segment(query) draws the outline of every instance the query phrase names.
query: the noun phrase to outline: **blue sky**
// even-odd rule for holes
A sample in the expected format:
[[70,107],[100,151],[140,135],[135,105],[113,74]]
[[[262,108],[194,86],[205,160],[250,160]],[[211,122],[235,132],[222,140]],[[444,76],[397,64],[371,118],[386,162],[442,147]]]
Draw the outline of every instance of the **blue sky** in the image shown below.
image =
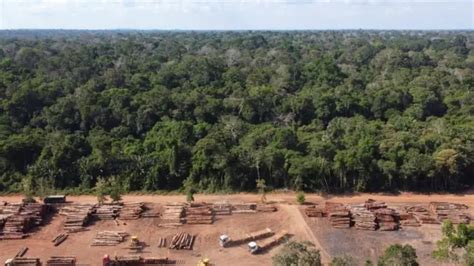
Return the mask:
[[210,29],[225,30],[248,29],[360,29],[474,29],[474,0],[276,0],[114,0],[0,0],[0,29],[36,28],[89,29],[190,29],[201,30]]

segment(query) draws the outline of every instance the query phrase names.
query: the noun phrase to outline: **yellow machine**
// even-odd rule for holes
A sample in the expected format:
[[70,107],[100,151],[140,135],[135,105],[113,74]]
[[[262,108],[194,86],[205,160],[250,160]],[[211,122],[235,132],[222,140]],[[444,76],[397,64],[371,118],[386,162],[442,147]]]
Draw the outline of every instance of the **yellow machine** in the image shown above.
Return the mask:
[[200,260],[199,261],[197,265],[198,266],[208,266],[212,265],[210,263],[210,259],[208,258],[204,258]]
[[132,236],[130,239],[130,243],[128,248],[131,250],[136,251],[134,252],[139,252],[143,249],[143,245],[142,244],[139,240],[137,236]]

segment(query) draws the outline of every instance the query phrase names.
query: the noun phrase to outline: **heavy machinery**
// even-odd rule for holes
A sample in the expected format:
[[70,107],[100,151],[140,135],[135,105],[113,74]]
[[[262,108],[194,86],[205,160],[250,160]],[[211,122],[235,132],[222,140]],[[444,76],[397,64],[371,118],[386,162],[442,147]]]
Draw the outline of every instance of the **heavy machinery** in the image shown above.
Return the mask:
[[253,241],[249,243],[248,244],[249,251],[251,254],[255,254],[263,251],[277,244],[278,243],[288,235],[287,231],[284,230],[277,233],[273,236],[270,238],[262,240],[257,242]]
[[249,233],[233,238],[229,236],[224,234],[219,237],[219,243],[221,247],[228,247],[238,245],[249,241],[253,241],[267,237],[273,235],[272,229],[266,228],[265,229]]
[[208,258],[202,258],[204,259],[200,259],[198,262],[197,266],[208,266],[212,265],[210,263],[210,259]]
[[142,242],[140,242],[137,236],[132,236],[130,240],[130,245],[129,243],[128,249],[129,249],[136,252],[141,252],[144,246]]

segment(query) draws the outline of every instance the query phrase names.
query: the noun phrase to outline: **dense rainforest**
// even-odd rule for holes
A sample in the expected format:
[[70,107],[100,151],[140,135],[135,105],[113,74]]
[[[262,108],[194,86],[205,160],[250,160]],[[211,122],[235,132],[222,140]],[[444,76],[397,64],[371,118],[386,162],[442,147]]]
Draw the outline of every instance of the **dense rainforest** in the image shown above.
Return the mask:
[[474,31],[285,31],[197,32],[124,31],[45,31],[0,31],[0,192],[19,192],[25,180],[36,186],[48,184],[56,189],[86,191],[93,188],[98,179],[115,179],[125,191],[179,190],[185,186],[206,192],[255,190],[257,178],[265,180],[268,187],[327,192],[366,191],[452,191],[470,189],[474,180]]

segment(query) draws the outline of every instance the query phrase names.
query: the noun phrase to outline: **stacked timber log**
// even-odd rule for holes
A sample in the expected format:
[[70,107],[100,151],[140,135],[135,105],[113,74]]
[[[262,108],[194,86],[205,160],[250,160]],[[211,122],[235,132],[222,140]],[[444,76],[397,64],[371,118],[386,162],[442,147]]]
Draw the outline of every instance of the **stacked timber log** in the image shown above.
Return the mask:
[[314,205],[312,206],[310,206],[305,209],[305,214],[309,217],[324,217],[324,210],[318,206]]
[[196,236],[184,232],[180,232],[175,235],[172,239],[169,246],[169,249],[179,249],[177,250],[183,249],[192,250],[195,239]]
[[91,246],[115,246],[123,242],[128,235],[128,233],[127,232],[119,231],[99,231],[93,240]]
[[256,213],[256,203],[235,203],[233,204],[232,205],[232,213]]
[[12,259],[11,259],[9,263],[11,263],[8,265],[23,266],[41,266],[41,262],[39,258],[29,257],[16,257]]
[[369,210],[370,211],[372,211],[383,208],[387,208],[387,204],[385,202],[377,201],[372,199],[368,199],[365,203],[365,208]]
[[351,219],[350,212],[346,210],[342,210],[340,211],[330,212],[328,215],[331,225],[335,228],[349,228],[351,225]]
[[436,216],[431,213],[428,209],[422,206],[411,206],[406,209],[408,213],[412,213],[416,220],[421,224],[438,224],[440,223]]
[[182,225],[184,221],[184,214],[185,216],[184,207],[185,205],[182,203],[168,203],[168,204],[164,206],[164,210],[160,221],[160,226],[165,227],[174,227]]
[[151,218],[160,217],[160,213],[159,206],[154,204],[144,204],[143,209],[143,211],[140,216],[142,217],[140,218]]
[[399,222],[401,227],[418,227],[422,225],[418,222],[418,221],[415,216],[412,212],[408,212],[407,210],[403,208],[404,209],[398,209],[397,211],[399,214]]
[[53,239],[52,241],[55,247],[56,246],[57,246],[64,242],[68,237],[68,234],[64,234],[62,233],[60,234]]
[[[174,264],[176,263],[172,263],[174,262],[170,260],[166,257],[144,257],[146,258],[142,258],[142,260],[143,264],[148,265],[159,265]],[[183,263],[184,265],[184,262]]]
[[31,229],[34,225],[35,223],[34,219],[30,216],[18,215],[12,215],[6,219],[6,221],[3,227],[2,234],[0,237],[0,239],[21,239],[26,237],[27,236],[26,232]]
[[399,223],[400,217],[397,211],[391,208],[379,208],[381,209],[376,209],[374,212],[379,228],[379,230],[384,231],[391,231],[398,230],[399,228]]
[[121,220],[135,220],[140,218],[142,212],[144,211],[145,207],[143,202],[139,202],[137,203],[128,203],[124,204],[120,211],[120,212],[119,216]]
[[92,217],[98,220],[113,220],[117,218],[122,207],[121,205],[117,205],[108,204],[104,205],[101,205],[95,208],[95,209],[92,213]]
[[324,211],[327,216],[329,213],[341,211],[346,211],[347,209],[347,208],[344,204],[340,203],[338,203],[326,201],[325,204]]
[[204,205],[202,206],[198,206],[194,207],[190,206],[186,208],[186,223],[189,224],[211,224],[213,223],[215,218],[213,209],[209,206]]
[[468,206],[463,204],[450,203],[446,202],[432,202],[429,204],[429,208],[433,214],[435,214],[440,221],[449,220],[455,224],[468,224],[470,221],[470,217],[462,212],[468,208]]
[[365,204],[360,204],[358,205],[354,205],[350,207],[350,212],[351,212],[354,223],[355,228],[359,230],[368,230],[375,231],[377,228],[376,216],[370,211],[365,207]]
[[1,214],[6,215],[12,215],[19,214],[21,210],[22,205],[20,204],[9,204],[2,206],[1,210]]
[[212,207],[214,211],[215,215],[231,215],[232,213],[232,208],[231,204],[223,202],[221,203],[213,203]]
[[64,228],[66,232],[70,233],[77,232],[85,230],[85,227],[89,221],[91,212],[93,211],[94,205],[86,204],[80,205],[82,204],[76,204],[72,205],[65,206],[61,208],[59,214],[66,216],[66,220],[64,224]]
[[268,204],[257,204],[256,207],[256,211],[259,212],[273,212],[277,211],[277,210],[276,206]]
[[49,259],[48,258],[46,265],[49,266],[75,266],[76,264],[76,257],[70,256],[54,256]]
[[43,224],[44,217],[45,217],[49,210],[48,206],[43,204],[37,203],[27,203],[21,208],[20,215],[31,216],[34,221],[35,226],[39,226]]

